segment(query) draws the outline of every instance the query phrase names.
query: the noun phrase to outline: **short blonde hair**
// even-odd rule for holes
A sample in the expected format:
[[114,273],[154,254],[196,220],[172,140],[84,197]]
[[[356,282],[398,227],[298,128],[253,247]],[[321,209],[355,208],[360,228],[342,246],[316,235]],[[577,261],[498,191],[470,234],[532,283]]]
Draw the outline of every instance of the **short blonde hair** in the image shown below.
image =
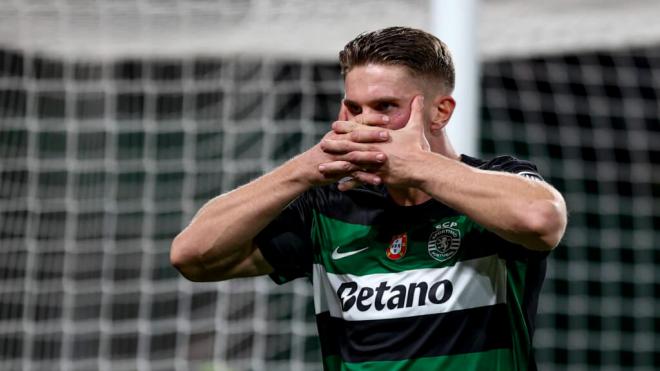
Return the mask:
[[342,75],[345,76],[352,68],[369,64],[394,65],[401,65],[406,67],[416,76],[436,78],[443,83],[448,92],[453,92],[455,81],[455,69],[448,46],[436,37],[422,30],[405,27],[390,27],[361,34],[349,42],[339,54]]

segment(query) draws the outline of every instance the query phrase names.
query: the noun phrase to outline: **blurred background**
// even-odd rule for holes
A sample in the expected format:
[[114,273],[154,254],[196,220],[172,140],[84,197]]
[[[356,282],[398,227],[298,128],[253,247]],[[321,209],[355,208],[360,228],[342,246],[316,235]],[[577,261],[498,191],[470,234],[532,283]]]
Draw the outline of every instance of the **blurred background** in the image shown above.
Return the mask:
[[[554,1],[488,0],[459,2],[419,0],[408,1],[286,0],[0,0],[0,370],[33,370],[319,370],[321,366],[309,283],[301,280],[279,287],[264,278],[217,283],[191,283],[180,277],[167,260],[171,240],[207,199],[241,185],[313,145],[326,131],[336,115],[343,92],[336,56],[345,43],[361,32],[392,25],[408,25],[436,32],[461,56],[458,72],[470,95],[458,104],[466,115],[451,121],[457,136],[469,131],[458,150],[486,158],[507,153],[535,162],[546,179],[564,194],[570,211],[568,231],[561,245],[552,253],[540,302],[535,342],[540,370],[660,370],[660,3],[653,0],[558,0]],[[443,26],[460,15],[467,20],[458,31]]]

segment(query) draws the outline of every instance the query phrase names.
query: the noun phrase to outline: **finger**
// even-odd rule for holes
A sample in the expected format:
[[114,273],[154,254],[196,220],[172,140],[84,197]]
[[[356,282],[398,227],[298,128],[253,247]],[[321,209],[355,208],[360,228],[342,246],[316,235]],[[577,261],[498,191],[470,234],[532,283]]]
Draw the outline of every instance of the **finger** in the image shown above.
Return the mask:
[[362,171],[356,171],[352,173],[351,172],[352,179],[358,181],[364,184],[378,185],[382,183],[382,178],[376,174],[368,172]]
[[350,139],[356,142],[382,142],[390,140],[388,130],[375,127],[364,126],[352,121],[337,121],[332,124],[332,129],[335,134],[350,134]]
[[369,151],[355,151],[339,156],[336,160],[342,161],[346,161],[358,166],[363,169],[367,169],[371,170],[376,169],[383,165],[386,160],[386,156],[384,153]]
[[338,189],[343,192],[357,187],[363,184],[352,177],[346,177],[341,179],[340,179],[338,183]]
[[376,167],[381,165],[385,162],[387,158],[386,154],[368,146],[361,144],[353,143],[349,141],[337,140],[323,140],[320,145],[321,149],[326,153],[333,155],[333,160],[338,161],[343,161],[362,166]]
[[344,134],[357,130],[366,126],[383,126],[387,124],[390,120],[388,116],[379,114],[363,114],[356,116],[350,120],[339,120],[333,123],[332,128],[336,133]]
[[318,167],[319,172],[326,178],[332,179],[333,177],[338,179],[347,176],[354,171],[360,170],[359,166],[346,161],[333,161],[321,164]]
[[382,126],[387,124],[390,120],[389,116],[380,114],[372,113],[364,113],[354,117],[351,121],[353,121],[361,125],[374,126]]
[[343,105],[343,101],[341,105],[340,104],[340,109],[339,111],[337,120],[340,121],[348,121],[349,119],[348,110],[344,104]]
[[353,121],[337,121],[333,123],[331,127],[334,133],[339,134],[346,134],[350,133],[358,128],[360,124],[357,123]]
[[390,138],[389,132],[386,130],[376,130],[371,129],[367,130],[359,130],[353,131],[348,135],[352,142],[362,143],[385,142],[389,140]]
[[320,144],[320,148],[325,152],[331,154],[345,154],[354,151],[368,151],[369,149],[367,145],[346,140],[336,140],[327,138],[322,140]]
[[424,108],[424,97],[420,95],[416,95],[413,99],[411,103],[411,114],[407,124],[406,123],[406,128],[410,127],[412,129],[423,130],[425,121]]

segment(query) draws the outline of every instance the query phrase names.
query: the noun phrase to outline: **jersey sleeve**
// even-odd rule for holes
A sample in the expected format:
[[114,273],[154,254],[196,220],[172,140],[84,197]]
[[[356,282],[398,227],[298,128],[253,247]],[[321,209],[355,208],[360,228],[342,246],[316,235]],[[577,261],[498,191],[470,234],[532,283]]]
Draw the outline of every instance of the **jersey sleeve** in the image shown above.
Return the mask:
[[[484,170],[499,171],[520,175],[533,180],[544,181],[535,164],[525,160],[521,160],[511,156],[500,156],[486,162],[483,162],[479,167]],[[524,247],[505,240],[498,236],[493,232],[487,231],[486,233],[491,235],[493,244],[505,259],[513,259],[517,260],[522,259],[528,261],[537,261],[545,259],[549,255],[550,251],[537,251],[528,249]]]
[[306,202],[307,194],[303,194],[289,205],[268,225],[255,237],[254,242],[260,250],[265,259],[275,270],[269,275],[277,284],[282,284],[297,278],[304,277],[311,278],[313,258],[312,243],[310,233],[311,211]]
[[502,171],[523,176],[530,179],[539,180],[543,181],[543,178],[534,164],[528,161],[518,159],[511,156],[499,156],[485,163],[482,167],[485,170]]
[[486,170],[501,171],[520,175],[531,179],[543,181],[542,177],[539,173],[537,167],[533,163],[510,156],[502,156],[494,158],[494,159],[483,164],[481,167]]

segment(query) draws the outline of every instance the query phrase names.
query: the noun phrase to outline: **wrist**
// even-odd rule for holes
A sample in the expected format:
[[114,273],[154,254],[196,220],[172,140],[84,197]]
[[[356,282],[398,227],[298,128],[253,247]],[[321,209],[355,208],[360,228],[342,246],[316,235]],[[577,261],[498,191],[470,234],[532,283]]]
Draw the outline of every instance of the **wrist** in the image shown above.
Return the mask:
[[410,186],[416,188],[424,190],[429,181],[434,173],[433,170],[435,168],[436,154],[426,151],[420,151],[414,155],[408,163],[408,168],[410,173],[409,178]]
[[315,186],[317,182],[316,180],[318,171],[316,167],[310,165],[311,162],[306,159],[307,152],[304,152],[284,163],[280,169],[287,182],[292,184],[297,189],[305,191]]

